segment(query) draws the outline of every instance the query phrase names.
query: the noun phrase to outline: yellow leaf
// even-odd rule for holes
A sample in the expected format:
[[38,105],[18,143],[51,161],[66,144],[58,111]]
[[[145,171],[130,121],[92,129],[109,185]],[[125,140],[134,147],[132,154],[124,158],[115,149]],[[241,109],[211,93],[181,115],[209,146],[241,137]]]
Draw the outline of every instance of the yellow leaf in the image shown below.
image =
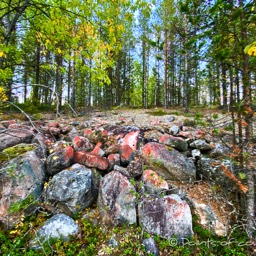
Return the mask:
[[56,160],[60,157],[57,156],[53,156],[53,160]]
[[62,52],[60,48],[57,48],[58,53],[61,54]]
[[2,51],[0,51],[0,58],[4,56],[4,52]]
[[249,54],[247,55],[256,56],[256,46],[253,46],[249,48],[247,52]]

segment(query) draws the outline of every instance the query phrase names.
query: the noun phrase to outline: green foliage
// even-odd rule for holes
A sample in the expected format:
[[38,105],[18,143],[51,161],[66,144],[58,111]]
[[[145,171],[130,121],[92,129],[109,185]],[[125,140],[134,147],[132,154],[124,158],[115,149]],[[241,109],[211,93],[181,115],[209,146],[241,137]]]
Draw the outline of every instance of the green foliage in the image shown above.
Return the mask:
[[35,145],[29,144],[22,144],[22,143],[15,146],[4,149],[1,153],[0,151],[0,164],[5,161],[12,159],[18,156],[34,149],[35,149]]
[[161,116],[168,115],[168,114],[165,110],[159,109],[155,109],[157,110],[145,112],[148,114],[154,116]]
[[[142,227],[130,226],[122,226],[114,227],[102,225],[94,225],[89,220],[78,218],[77,222],[80,227],[81,235],[72,238],[68,241],[53,239],[43,245],[41,250],[32,250],[29,243],[35,236],[35,230],[43,225],[46,220],[46,214],[41,214],[36,216],[32,216],[26,219],[22,219],[13,229],[8,231],[0,229],[0,251],[2,256],[19,256],[23,255],[32,256],[51,255],[68,256],[77,255],[82,256],[86,255],[91,256],[110,254],[114,256],[125,255],[146,255],[145,249],[142,243],[142,239],[152,237]],[[245,233],[238,227],[234,227],[231,234],[226,237],[215,237],[209,231],[198,224],[197,216],[193,216],[193,225],[194,233],[193,237],[179,240],[175,237],[169,240],[156,236],[154,238],[158,247],[163,255],[190,255],[194,256],[201,255],[238,255],[243,256],[251,254],[252,247]],[[117,246],[110,246],[109,239],[114,237],[117,242]],[[93,219],[98,218],[95,215]]]
[[8,211],[10,213],[17,213],[25,209],[29,206],[34,202],[34,197],[31,195],[26,198],[27,199],[16,201],[18,202],[13,203],[9,206]]

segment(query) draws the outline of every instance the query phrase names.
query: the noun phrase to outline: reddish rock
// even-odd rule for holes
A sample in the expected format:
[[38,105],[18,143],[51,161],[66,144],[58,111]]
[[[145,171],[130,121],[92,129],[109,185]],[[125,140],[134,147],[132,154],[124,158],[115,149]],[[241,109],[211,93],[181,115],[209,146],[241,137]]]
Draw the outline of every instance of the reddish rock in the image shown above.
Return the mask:
[[170,180],[174,180],[185,181],[195,180],[196,176],[196,168],[193,162],[183,155],[176,150],[175,149],[169,150],[162,144],[152,142],[147,144],[143,146],[142,151],[143,156],[145,157],[146,163],[157,167],[155,171],[161,176],[166,179]]
[[92,150],[93,148],[93,146],[87,138],[80,136],[75,136],[72,141],[73,146],[76,152],[77,151],[83,151],[87,152]]
[[121,133],[115,136],[116,141],[120,140],[121,139],[125,136],[125,133]]
[[99,189],[99,194],[97,204],[101,217],[104,222],[116,225],[125,224],[136,224],[136,212],[135,203],[136,199],[135,194],[136,191],[134,187],[130,182],[127,177],[116,171],[113,171],[104,176],[104,177],[101,181]]
[[155,172],[152,170],[148,169],[143,172],[143,176],[142,179],[144,183],[144,186],[147,192],[151,194],[154,194],[159,192],[162,190],[168,190],[169,188],[168,183]]
[[14,123],[16,124],[10,124],[8,127],[8,129],[24,129],[31,130],[32,128],[32,127],[25,125]]
[[93,154],[81,151],[77,151],[79,152],[75,152],[74,156],[74,160],[77,164],[78,163],[82,164],[88,167],[92,167],[97,168],[100,170],[105,170],[108,168],[109,164],[107,159],[103,157],[97,155],[93,155]]
[[61,129],[63,134],[67,134],[72,131],[73,126],[72,128],[72,126],[63,126],[65,127],[61,127],[63,128]]
[[49,127],[48,131],[50,132],[48,133],[54,136],[58,136],[57,137],[61,134],[61,129],[60,129],[56,127]]
[[41,133],[37,133],[39,134],[36,134],[32,141],[32,143],[36,143],[40,145],[42,148],[43,146],[45,150],[46,149],[53,145],[54,143],[53,139],[50,136],[50,138],[45,135]]
[[55,122],[49,123],[48,126],[49,127],[59,128],[60,126],[58,122],[57,121]]
[[99,155],[100,156],[104,156],[105,155],[105,151],[101,148],[103,144],[101,143],[103,142],[98,142],[94,148],[91,152],[91,154]]
[[179,137],[175,137],[171,135],[164,135],[159,138],[159,142],[172,147],[180,151],[184,152],[188,150],[188,146],[187,142],[183,139]]
[[112,154],[119,153],[120,147],[120,145],[119,144],[115,144],[110,146],[106,149],[106,153],[107,155]]
[[67,146],[66,148],[60,149],[52,154],[47,158],[47,171],[49,175],[54,175],[61,171],[62,170],[70,166],[73,162],[74,155],[74,151],[72,147],[71,146]]
[[128,132],[130,133],[126,134],[123,140],[122,145],[128,145],[134,150],[138,149],[137,148],[138,140],[138,138],[140,131],[131,131],[133,132]]
[[16,124],[18,123],[14,120],[5,120],[7,121],[2,121],[1,124],[2,125],[6,128],[10,128],[8,127],[12,124]]
[[121,162],[123,165],[127,165],[133,160],[134,156],[134,150],[128,145],[121,145],[119,150],[121,158]]
[[120,165],[120,154],[116,154],[118,153],[114,154],[110,154],[107,159],[108,159],[109,165],[109,170],[112,170],[115,165]]
[[176,242],[177,242],[183,239],[191,237],[193,235],[192,224],[192,216],[190,208],[187,202],[183,200],[176,194],[165,196],[162,198],[145,198],[141,204],[139,204],[139,210],[140,222],[149,233],[161,236],[161,237],[169,239],[176,237]]
[[106,136],[107,137],[108,136],[108,132],[106,130],[102,130],[101,133],[102,136]]
[[1,133],[0,140],[0,152],[4,149],[18,144],[21,143],[31,143],[31,142],[33,138],[33,133],[30,131],[26,129],[6,129]]
[[191,132],[187,131],[181,131],[178,133],[178,137],[179,136],[190,139],[191,141],[194,137]]
[[88,138],[89,139],[93,132],[92,130],[88,128],[89,129],[85,129],[83,133],[84,137]]

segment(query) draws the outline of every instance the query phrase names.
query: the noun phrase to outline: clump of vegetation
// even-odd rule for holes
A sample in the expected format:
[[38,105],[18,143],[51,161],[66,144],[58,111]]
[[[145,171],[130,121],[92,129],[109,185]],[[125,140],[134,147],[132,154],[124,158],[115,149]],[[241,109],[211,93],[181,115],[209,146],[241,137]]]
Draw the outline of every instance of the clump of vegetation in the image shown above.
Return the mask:
[[31,144],[26,144],[20,143],[22,144],[15,145],[15,146],[4,149],[0,154],[0,164],[4,162],[5,161],[10,160],[16,157],[34,149],[35,149],[35,145]]
[[162,116],[167,115],[169,114],[165,111],[161,109],[157,109],[157,110],[145,112],[148,114],[154,116]]
[[[78,255],[82,256],[111,255],[115,256],[122,255],[147,255],[142,240],[153,236],[148,233],[140,226],[120,226],[116,227],[101,225],[94,225],[91,221],[80,216],[76,221],[80,228],[80,234],[76,237],[71,238],[67,241],[53,239],[42,245],[41,250],[35,250],[30,247],[30,242],[35,236],[37,228],[42,226],[46,219],[47,214],[41,212],[37,216],[33,216],[26,218],[22,218],[20,222],[11,230],[7,231],[3,230],[0,231],[0,253],[4,256],[20,256],[61,255],[65,256]],[[226,237],[216,237],[209,231],[197,223],[197,218],[194,216],[193,220],[194,224],[193,229],[195,234],[190,238],[185,238],[181,240],[174,237],[171,239],[165,239],[155,235],[154,239],[162,255],[211,255],[238,255],[243,256],[251,254],[253,248],[246,235],[240,227],[233,230],[230,236]]]
[[178,116],[182,115],[183,114],[179,111],[175,110],[174,112],[173,110],[171,114]]

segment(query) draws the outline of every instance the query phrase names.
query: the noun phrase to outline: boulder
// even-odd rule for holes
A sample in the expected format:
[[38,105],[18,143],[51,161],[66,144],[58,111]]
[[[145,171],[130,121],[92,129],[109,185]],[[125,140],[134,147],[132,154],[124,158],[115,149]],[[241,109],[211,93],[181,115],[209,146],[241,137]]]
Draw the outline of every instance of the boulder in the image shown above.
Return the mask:
[[140,223],[146,230],[148,232],[152,234],[158,235],[164,238],[170,239],[174,237],[179,241],[187,237],[191,237],[193,233],[192,228],[192,217],[189,205],[176,194],[165,196],[162,198],[145,198],[139,206],[139,217]]
[[1,126],[2,124],[5,128],[9,128],[9,126],[13,124],[17,124],[16,120],[8,120],[4,121],[1,121]]
[[188,146],[187,142],[183,139],[179,137],[175,137],[171,135],[164,135],[160,137],[159,142],[172,147],[178,150],[179,151],[184,152],[188,150]]
[[127,167],[127,171],[129,172],[131,177],[137,178],[141,177],[141,176],[143,172],[144,159],[140,152],[136,151],[134,153],[134,158]]
[[66,214],[71,215],[77,212],[82,211],[86,208],[90,206],[93,202],[97,195],[96,191],[94,187],[93,175],[91,170],[79,164],[74,164],[69,168],[64,170],[53,176],[53,177],[48,183],[44,193],[44,200],[47,204],[51,205],[53,209]]
[[62,170],[68,167],[70,167],[73,162],[74,158],[74,151],[72,147],[71,146],[67,146],[65,147],[56,151],[58,152],[53,153],[47,157],[47,173],[51,176],[55,175],[56,174]]
[[83,151],[87,152],[91,151],[94,147],[90,142],[89,139],[86,138],[81,136],[75,136],[72,141],[73,146],[75,151]]
[[222,157],[226,157],[229,153],[230,155],[230,149],[228,147],[221,143],[217,143],[214,147],[210,152],[210,157],[215,158]]
[[113,167],[114,172],[115,171],[116,171],[120,173],[124,176],[128,178],[131,178],[131,176],[127,169],[127,168],[116,165]]
[[157,173],[152,170],[148,169],[143,172],[142,180],[144,184],[145,192],[149,194],[159,194],[161,191],[170,189],[169,188],[168,183],[158,175],[157,174]]
[[32,139],[34,135],[33,134],[30,130],[24,129],[7,129],[2,132],[1,131],[0,142],[0,152],[4,149],[18,144],[21,143],[31,143]]
[[195,159],[200,159],[201,157],[201,151],[197,149],[193,149],[191,152],[192,157]]
[[94,148],[91,152],[91,154],[93,154],[98,155],[103,157],[105,154],[105,152],[102,148],[102,144],[103,146],[102,142],[98,142]]
[[109,170],[112,170],[115,165],[120,165],[120,155],[118,154],[111,154],[107,157],[109,164]]
[[152,142],[143,146],[142,153],[145,158],[147,165],[153,165],[157,167],[155,171],[166,180],[171,180],[188,181],[196,179],[196,168],[193,162],[191,161],[185,156],[180,153],[175,149],[169,150],[162,144]]
[[134,150],[136,150],[138,145],[138,139],[140,131],[138,130],[136,131],[129,132],[129,133],[124,136],[126,137],[124,137],[121,145],[128,145]]
[[7,228],[15,224],[19,220],[21,213],[15,213],[15,210],[12,211],[11,209],[18,208],[19,209],[23,202],[27,201],[28,204],[41,196],[42,191],[45,180],[45,171],[43,162],[36,152],[37,151],[30,151],[17,157],[2,165],[0,171],[0,220]]
[[144,134],[144,138],[146,141],[150,141],[151,143],[151,141],[158,142],[160,137],[164,134],[160,131],[155,129],[151,130],[152,129],[145,131]]
[[169,133],[174,136],[177,136],[180,131],[180,127],[178,125],[174,125],[169,129]]
[[143,239],[142,243],[145,247],[146,253],[154,256],[158,256],[160,255],[159,250],[154,239],[151,237],[149,238]]
[[67,241],[70,239],[70,236],[74,236],[78,234],[79,230],[78,226],[73,219],[68,216],[64,214],[56,214],[45,222],[45,224],[37,231],[35,239],[31,241],[30,246],[31,248],[36,249],[42,249],[42,245],[47,242],[48,244],[50,239],[55,239]]
[[208,143],[204,140],[200,139],[197,140],[196,140],[191,143],[190,142],[190,147],[193,148],[198,149],[202,151],[208,151],[212,149],[214,147]]
[[88,167],[96,168],[100,170],[104,170],[108,169],[109,165],[108,160],[104,157],[100,157],[102,156],[92,154],[87,152],[81,151],[77,151],[79,152],[75,152],[74,157],[74,161],[77,163],[79,163]]
[[216,212],[210,206],[203,203],[198,203],[195,199],[191,199],[189,200],[192,205],[194,214],[196,214],[198,219],[199,224],[201,225],[210,231],[215,235],[220,236],[226,236],[228,232],[228,221],[226,218],[226,222],[221,221]]
[[126,166],[128,166],[130,162],[134,159],[134,150],[128,145],[121,145],[119,149],[121,164],[121,165]]
[[232,163],[228,160],[221,161],[205,157],[200,157],[202,158],[198,161],[197,166],[198,174],[203,176],[203,178],[208,179],[206,180],[217,182],[215,183],[221,182],[221,184],[224,180],[225,176],[221,168],[221,166],[225,166],[229,168],[231,170]]
[[135,199],[136,201],[135,192],[136,192],[134,186],[129,182],[128,178],[124,176],[120,173],[116,171],[113,171],[104,176],[104,177],[101,181],[98,199],[97,203],[100,214],[104,222],[109,223],[116,225],[128,223],[126,224],[136,224],[136,218]]

